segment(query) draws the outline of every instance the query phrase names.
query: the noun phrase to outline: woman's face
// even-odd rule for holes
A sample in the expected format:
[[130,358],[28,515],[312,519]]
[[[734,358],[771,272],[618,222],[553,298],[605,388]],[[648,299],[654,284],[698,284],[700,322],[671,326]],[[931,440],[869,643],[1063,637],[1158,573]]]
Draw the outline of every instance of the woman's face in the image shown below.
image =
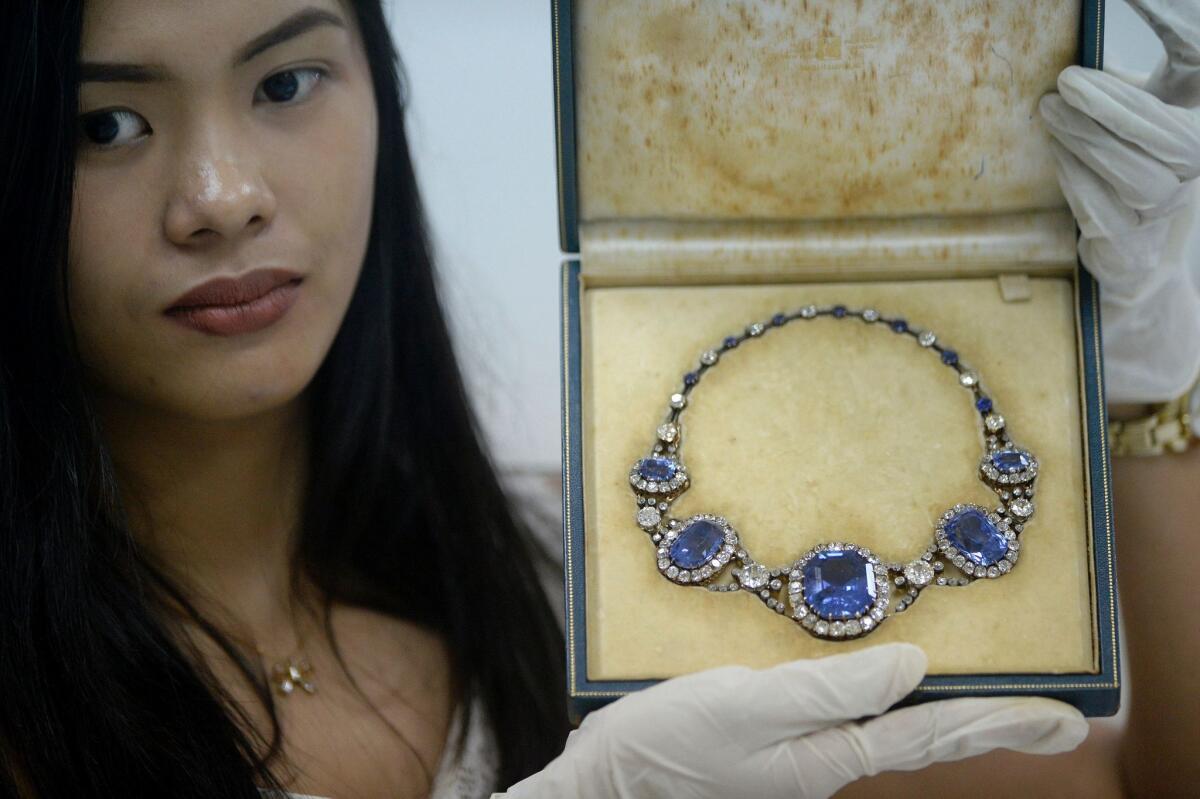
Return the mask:
[[[77,176],[69,246],[70,311],[92,387],[104,395],[153,410],[200,420],[233,419],[274,408],[299,396],[324,359],[341,324],[360,273],[370,227],[377,148],[377,114],[369,68],[355,20],[338,0],[161,0],[87,0],[84,13]],[[301,279],[246,307],[166,314],[184,293],[218,276],[237,277],[259,269],[286,269]],[[230,318],[255,322],[234,330]],[[190,316],[203,327],[184,324]]]

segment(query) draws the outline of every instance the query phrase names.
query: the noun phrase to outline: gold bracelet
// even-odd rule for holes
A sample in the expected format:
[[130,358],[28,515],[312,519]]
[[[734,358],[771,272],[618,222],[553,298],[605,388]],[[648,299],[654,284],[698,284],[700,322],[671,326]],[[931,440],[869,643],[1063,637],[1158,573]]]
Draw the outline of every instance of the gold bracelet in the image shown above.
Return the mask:
[[1190,409],[1191,397],[1195,391],[1200,390],[1200,377],[1180,396],[1166,402],[1154,404],[1151,412],[1144,416],[1128,420],[1109,420],[1109,439],[1113,456],[1133,455],[1137,456],[1160,455],[1167,451],[1178,453],[1184,452],[1197,437],[1192,427],[1193,419]]

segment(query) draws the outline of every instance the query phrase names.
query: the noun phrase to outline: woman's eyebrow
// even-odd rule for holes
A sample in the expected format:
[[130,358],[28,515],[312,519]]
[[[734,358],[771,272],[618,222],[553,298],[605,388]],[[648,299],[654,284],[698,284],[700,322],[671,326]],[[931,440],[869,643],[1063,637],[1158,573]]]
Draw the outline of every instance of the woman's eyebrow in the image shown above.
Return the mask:
[[[341,17],[327,10],[309,7],[290,16],[274,27],[251,40],[236,53],[231,65],[236,68],[269,49],[320,26],[329,25],[342,28],[347,27]],[[166,68],[160,65],[95,62],[81,62],[80,67],[80,83],[93,82],[119,82],[140,83],[173,81],[176,77]]]

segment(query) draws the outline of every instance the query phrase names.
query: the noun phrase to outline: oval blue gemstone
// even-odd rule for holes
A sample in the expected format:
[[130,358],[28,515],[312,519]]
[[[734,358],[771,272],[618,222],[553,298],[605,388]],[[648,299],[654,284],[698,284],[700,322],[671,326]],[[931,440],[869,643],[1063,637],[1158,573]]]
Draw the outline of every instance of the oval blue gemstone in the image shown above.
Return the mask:
[[1001,450],[992,453],[991,460],[994,467],[1002,473],[1009,474],[1020,472],[1028,468],[1032,464],[1029,456],[1024,452],[1017,450]]
[[947,539],[966,557],[978,565],[987,566],[993,565],[1003,558],[1007,551],[1007,543],[1005,537],[987,517],[983,512],[973,508],[967,508],[943,525]]
[[638,473],[644,480],[662,482],[668,481],[674,477],[677,471],[677,463],[671,459],[659,457],[650,457],[638,461]]
[[724,539],[724,531],[721,526],[711,520],[699,519],[688,525],[670,547],[669,554],[673,563],[683,569],[694,569],[699,568],[712,559],[721,549]]
[[850,550],[830,550],[815,554],[803,567],[803,594],[805,602],[821,617],[830,620],[854,618],[870,610],[876,598],[876,588],[873,570],[867,559],[857,552]]

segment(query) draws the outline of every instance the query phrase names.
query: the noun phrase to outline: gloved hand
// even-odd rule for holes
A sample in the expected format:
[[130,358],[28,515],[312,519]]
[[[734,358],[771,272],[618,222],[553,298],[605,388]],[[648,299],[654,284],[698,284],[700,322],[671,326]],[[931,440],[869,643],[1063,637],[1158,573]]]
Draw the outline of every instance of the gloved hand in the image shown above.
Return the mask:
[[937,761],[957,760],[1001,747],[1046,755],[1074,749],[1087,735],[1089,725],[1076,709],[1056,700],[1037,697],[962,698],[930,702],[883,713],[912,690],[924,676],[928,660],[921,649],[908,643],[891,643],[816,659],[800,659],[762,670],[730,665],[665,680],[592,712],[569,734],[564,751],[542,770],[506,789],[507,799],[726,799],[737,795],[759,799],[825,797],[857,778],[887,770],[914,770]]
[[1058,79],[1058,90],[1040,98],[1039,111],[1052,136],[1059,183],[1081,228],[1078,250],[1081,261],[1100,284],[1102,336],[1108,401],[1142,403],[1165,401],[1181,395],[1200,373],[1200,181],[1194,180],[1200,173],[1200,3],[1174,0],[1128,0],[1131,7],[1145,19],[1163,41],[1167,57],[1143,80],[1108,67],[1103,72],[1078,66],[1064,68]]

